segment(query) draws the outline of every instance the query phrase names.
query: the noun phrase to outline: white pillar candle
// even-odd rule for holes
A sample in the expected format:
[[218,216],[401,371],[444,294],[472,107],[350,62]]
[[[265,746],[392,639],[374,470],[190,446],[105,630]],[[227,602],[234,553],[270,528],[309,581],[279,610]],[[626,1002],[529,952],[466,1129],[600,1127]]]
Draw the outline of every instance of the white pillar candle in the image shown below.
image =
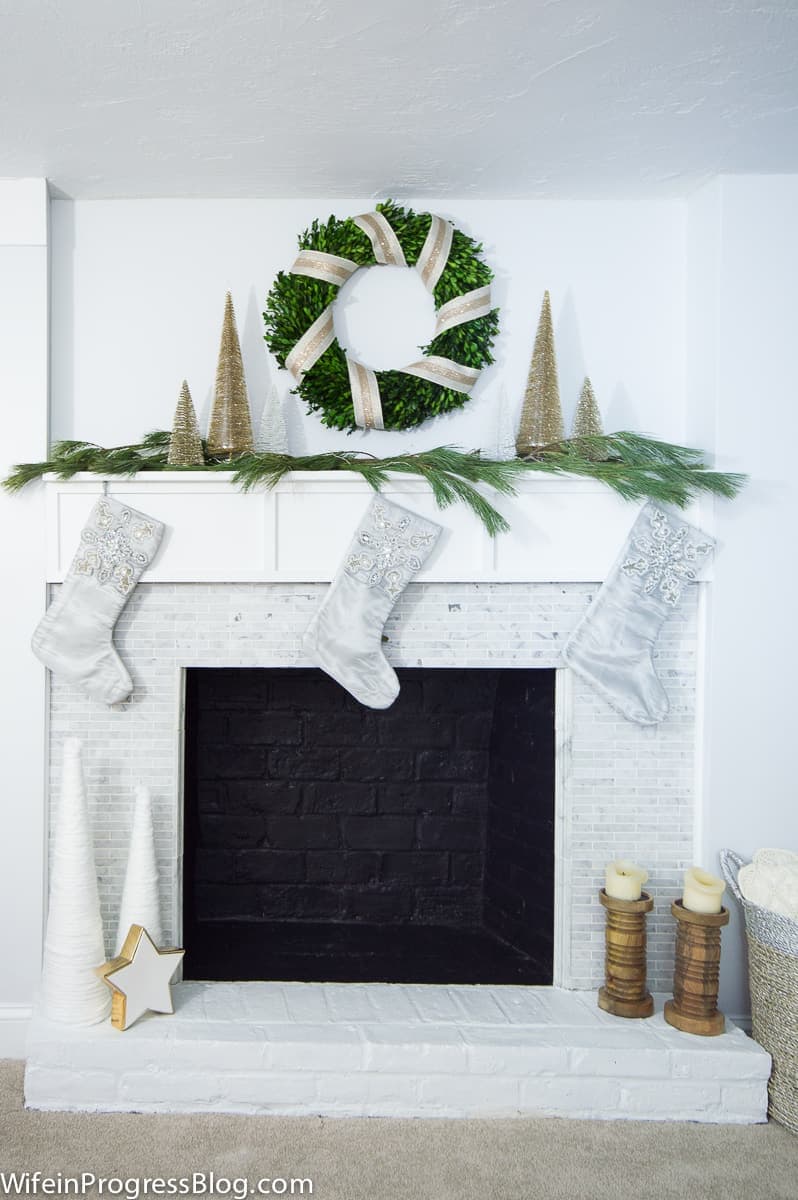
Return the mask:
[[635,901],[641,899],[642,886],[648,879],[648,872],[639,866],[628,860],[617,860],[607,865],[605,889],[608,896],[618,899]]
[[722,893],[725,889],[725,884],[723,880],[710,874],[698,867],[692,867],[685,872],[684,888],[682,903],[684,908],[691,911],[701,913],[720,913]]

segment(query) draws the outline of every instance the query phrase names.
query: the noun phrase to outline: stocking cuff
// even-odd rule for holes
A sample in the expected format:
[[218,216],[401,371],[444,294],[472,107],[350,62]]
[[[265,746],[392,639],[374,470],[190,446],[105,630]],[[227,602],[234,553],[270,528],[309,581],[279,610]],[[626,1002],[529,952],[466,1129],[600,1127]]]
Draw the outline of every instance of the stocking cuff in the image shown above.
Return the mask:
[[685,584],[695,581],[699,571],[714,549],[714,540],[688,524],[668,514],[650,501],[642,509],[633,527],[617,565],[618,572],[631,581],[636,592],[673,608],[679,603]]
[[372,502],[364,520],[357,532],[344,564],[344,572],[366,585],[381,590],[393,602],[420,568],[434,546],[441,532],[440,526],[378,496]]
[[160,543],[164,528],[162,523],[117,501],[108,495],[96,502],[81,535],[81,543],[70,569],[70,575],[92,577],[101,585],[125,597],[132,591],[144,571],[152,562]]

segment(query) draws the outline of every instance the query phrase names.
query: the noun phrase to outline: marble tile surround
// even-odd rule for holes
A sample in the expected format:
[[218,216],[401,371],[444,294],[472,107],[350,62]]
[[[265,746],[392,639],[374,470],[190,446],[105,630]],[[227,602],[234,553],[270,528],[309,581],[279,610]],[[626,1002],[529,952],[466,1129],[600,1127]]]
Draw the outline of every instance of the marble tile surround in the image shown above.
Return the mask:
[[[52,678],[49,726],[52,798],[57,803],[62,743],[70,735],[84,739],[86,779],[94,824],[103,913],[110,950],[121,896],[134,786],[146,781],[153,794],[158,859],[162,878],[164,931],[170,941],[180,940],[180,857],[181,835],[180,760],[183,667],[304,665],[300,637],[326,588],[325,584],[145,584],[138,586],[118,625],[115,641],[136,683],[132,701],[113,710],[105,709],[59,678]],[[678,895],[681,873],[692,860],[693,839],[699,589],[689,588],[680,607],[670,616],[657,645],[656,666],[671,702],[670,716],[657,728],[642,728],[624,721],[565,668],[558,673],[558,853],[556,983],[566,988],[593,988],[603,972],[603,914],[596,897],[608,859],[629,855],[649,867],[656,908],[649,921],[649,978],[652,989],[669,990],[672,974],[673,932],[669,901]],[[386,626],[386,655],[396,666],[562,666],[558,651],[599,585],[532,583],[449,584],[420,582],[407,588]]]

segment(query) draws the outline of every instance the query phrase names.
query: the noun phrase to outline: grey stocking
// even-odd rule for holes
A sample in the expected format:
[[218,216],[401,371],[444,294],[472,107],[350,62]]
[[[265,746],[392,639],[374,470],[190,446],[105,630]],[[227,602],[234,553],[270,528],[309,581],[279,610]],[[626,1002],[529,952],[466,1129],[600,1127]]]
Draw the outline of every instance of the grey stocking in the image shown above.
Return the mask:
[[398,696],[399,684],[396,675],[382,653],[381,642],[384,624],[398,597],[433,549],[441,530],[439,526],[378,496],[373,500],[327,593],[303,640],[303,649],[307,655],[365,706],[377,709],[388,708]]
[[564,647],[563,656],[567,664],[591,685],[624,717],[642,725],[653,725],[664,719],[670,707],[655,670],[652,655],[662,624],[679,603],[685,585],[696,578],[698,565],[711,553],[715,542],[693,527],[668,515],[650,502],[640,512],[622,552],[588,610]]
[[132,681],[113,644],[113,632],[116,621],[143,572],[155,557],[163,532],[163,524],[106,496],[96,503],[81,534],[81,543],[60,591],[33,634],[32,645],[35,654],[50,670],[79,684],[90,697],[109,705],[127,699],[132,691]]

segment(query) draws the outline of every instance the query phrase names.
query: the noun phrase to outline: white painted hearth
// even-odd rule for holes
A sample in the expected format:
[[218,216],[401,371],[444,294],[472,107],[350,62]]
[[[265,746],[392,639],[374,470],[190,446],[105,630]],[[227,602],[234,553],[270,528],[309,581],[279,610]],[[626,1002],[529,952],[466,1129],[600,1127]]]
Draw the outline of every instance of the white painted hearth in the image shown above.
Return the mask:
[[[174,473],[108,483],[113,496],[166,522],[168,529],[161,555],[134,594],[117,628],[116,643],[134,678],[135,696],[120,709],[103,710],[59,678],[52,679],[49,723],[51,786],[56,795],[63,739],[71,735],[84,739],[86,773],[95,830],[102,905],[110,947],[121,893],[133,787],[143,779],[153,796],[167,938],[180,941],[182,681],[185,667],[301,667],[300,638],[372,494],[365,483],[340,473],[291,477],[272,492],[238,493],[222,475]],[[692,859],[697,818],[696,781],[700,776],[698,707],[705,581],[687,591],[685,601],[669,619],[658,645],[657,668],[671,702],[670,716],[656,729],[627,723],[565,669],[557,675],[557,797],[555,986],[593,991],[603,976],[603,913],[596,898],[607,860],[624,854],[647,864],[656,906],[649,923],[650,986],[665,993],[671,984],[674,935],[668,908]],[[560,649],[622,546],[638,511],[591,482],[544,478],[526,481],[517,498],[496,501],[512,522],[512,533],[492,543],[470,513],[457,507],[440,514],[421,481],[397,479],[386,490],[389,497],[441,522],[447,531],[416,582],[404,592],[386,628],[388,658],[395,666],[488,666],[561,667]],[[94,476],[48,483],[48,579],[56,586],[71,562],[81,526],[102,485]],[[717,1088],[703,1118],[701,1096],[671,1106],[675,1118],[689,1110],[695,1119],[758,1120],[765,1112],[764,1081],[748,1079],[749,1105],[725,1116]],[[653,1088],[671,1082],[680,1096],[693,1076],[666,1055],[651,1077]],[[39,1082],[29,1098],[42,1108],[67,1101],[71,1084],[57,1073],[50,1075],[53,1095]],[[395,1110],[369,1101],[376,1085],[364,1083],[368,1070],[345,1086],[362,1092],[345,1111],[386,1112]],[[611,1027],[638,1047],[641,1024],[602,1017],[599,1043]],[[270,1111],[344,1111],[318,1101],[310,1099],[270,1107]],[[40,1028],[32,1052],[44,1072],[52,1035]],[[214,1028],[225,1020],[219,985],[209,985]],[[688,518],[711,533],[711,512],[692,510]],[[501,1105],[464,1106],[463,1111],[507,1112],[506,1090]],[[700,1040],[675,1033],[686,1052]],[[122,1092],[131,1108],[147,1098]],[[427,995],[434,1010],[436,988],[415,990]],[[107,1052],[117,1043],[100,1031]],[[413,1111],[405,1095],[396,1111]],[[461,1012],[455,1042],[464,1040]],[[174,1048],[164,1024],[163,1047]],[[111,1101],[98,1091],[95,1108]],[[79,1087],[80,1106],[92,1107]],[[584,1112],[584,1096],[570,1107]],[[519,1100],[517,1111],[537,1111]],[[668,1100],[655,1113],[667,1117]]]
[[146,1017],[122,1035],[107,1024],[89,1030],[64,1028],[35,1017],[31,1031],[26,1086],[27,1104],[38,1109],[165,1112],[228,1112],[276,1115],[474,1117],[562,1116],[599,1119],[676,1120],[745,1124],[765,1121],[770,1057],[735,1027],[718,1038],[690,1037],[665,1024],[659,995],[654,1016],[642,1022],[614,1018],[598,1009],[593,993],[534,987],[463,987],[340,984],[184,983],[175,987],[175,1017]]

